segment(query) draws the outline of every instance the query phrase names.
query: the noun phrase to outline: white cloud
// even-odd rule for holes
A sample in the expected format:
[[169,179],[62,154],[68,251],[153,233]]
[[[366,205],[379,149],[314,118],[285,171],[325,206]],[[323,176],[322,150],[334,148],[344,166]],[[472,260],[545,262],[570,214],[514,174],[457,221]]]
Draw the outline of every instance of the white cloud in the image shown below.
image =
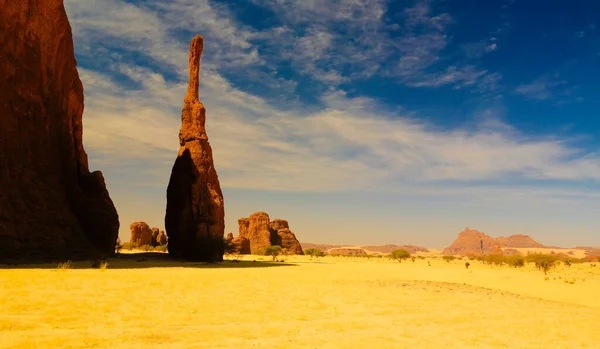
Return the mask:
[[[230,83],[209,59],[208,65],[203,62],[200,95],[207,108],[207,131],[214,149],[215,159],[223,187],[284,190],[340,190],[352,188],[389,188],[390,183],[412,183],[490,181],[509,178],[519,179],[600,179],[598,155],[583,153],[560,140],[528,138],[497,124],[482,124],[476,129],[439,130],[432,126],[391,111],[369,98],[350,98],[341,90],[333,89],[320,97],[325,108],[320,110],[278,108],[264,98],[240,90]],[[80,2],[69,0],[67,6],[74,27],[78,51],[83,48],[85,54],[104,57],[112,55],[111,50],[101,51],[91,41],[96,38],[117,37],[123,40],[121,49],[143,52],[156,61],[170,64],[180,78],[173,81],[150,69],[116,59],[108,69],[97,71],[80,69],[86,93],[85,130],[84,141],[94,160],[101,167],[125,168],[131,162],[144,162],[145,182],[165,183],[178,146],[179,115],[186,86],[187,43],[171,40],[165,20],[169,15],[158,16],[153,10],[135,7],[116,0],[89,1],[90,7],[80,6]],[[199,6],[209,18],[206,30],[238,33],[239,37],[228,43],[221,55],[237,63],[240,52],[252,52],[252,38],[259,35],[225,18],[216,18],[226,12]],[[443,71],[426,75],[412,82],[415,86],[472,85],[482,80],[482,72],[471,66],[458,67],[452,66]],[[295,50],[302,50],[316,62],[329,54],[327,50],[335,39],[326,31],[309,31],[309,35],[294,43]],[[414,45],[415,57],[436,61],[435,52],[446,45],[442,33],[427,38],[428,46]],[[422,8],[412,13],[413,26],[426,25],[440,31],[450,21],[443,16],[433,20],[424,20],[428,12]],[[340,3],[342,11],[329,14],[341,21],[356,15],[353,8],[369,8],[366,2],[350,1]],[[189,2],[177,1],[169,11],[182,16],[200,14],[187,10]],[[134,89],[125,87],[113,80],[115,73],[123,74],[139,85]],[[321,79],[335,81],[343,78],[336,70],[323,72]],[[303,3],[309,14],[324,4],[314,1]],[[261,56],[239,65],[261,64]],[[268,83],[286,85],[273,78]],[[281,26],[278,31],[284,34],[289,30]],[[216,41],[227,41],[227,36]],[[130,25],[120,25],[124,20]]]

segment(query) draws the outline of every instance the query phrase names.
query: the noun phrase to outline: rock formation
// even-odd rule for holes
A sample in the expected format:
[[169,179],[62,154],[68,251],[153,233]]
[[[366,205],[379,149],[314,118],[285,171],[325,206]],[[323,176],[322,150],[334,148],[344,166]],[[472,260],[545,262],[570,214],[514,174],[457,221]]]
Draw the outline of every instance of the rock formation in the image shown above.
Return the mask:
[[156,227],[154,227],[151,229],[152,233],[152,246],[154,247],[160,245],[158,242],[158,236],[160,232],[160,229]]
[[[418,246],[410,245],[399,245],[387,244],[389,245],[373,246],[360,246],[355,248],[361,248],[367,253],[374,252],[379,253],[388,254],[395,250],[402,249],[407,251],[412,254],[419,252],[430,252],[427,248]],[[301,243],[303,249],[305,250],[309,248],[316,248],[322,251],[327,252],[332,249],[337,248],[347,248],[346,245],[337,245],[321,244],[305,243]]]
[[146,222],[133,222],[130,226],[131,235],[130,240],[131,243],[135,243],[139,246],[149,245],[153,246],[153,231],[150,227]]
[[412,254],[419,252],[429,252],[428,248],[418,246],[410,245],[384,245],[382,246],[360,246],[365,250],[371,252],[377,252],[381,253],[388,254],[395,250],[403,249]]
[[240,253],[245,254],[259,254],[263,253],[264,249],[269,246],[281,246],[284,251],[289,254],[304,254],[301,246],[294,233],[290,231],[288,222],[281,219],[276,219],[271,222],[268,214],[264,212],[255,212],[247,218],[242,218],[238,219],[239,231],[239,235],[232,241]]
[[449,246],[443,250],[443,254],[448,255],[460,255],[481,254],[502,253],[502,248],[508,248],[512,249],[517,248],[541,248],[545,247],[528,236],[519,234],[506,237],[493,238],[477,230],[472,230],[467,227],[464,231],[459,233],[455,241]]
[[20,259],[25,260],[75,259],[113,253],[119,229],[118,215],[107,191],[102,172],[89,172],[87,155],[82,144],[82,115],[84,107],[83,88],[77,72],[71,29],[62,0],[0,0],[0,241],[0,260]]
[[496,238],[497,243],[504,248],[542,248],[546,247],[529,236],[520,234],[516,234],[508,237],[500,237]]
[[198,98],[200,63],[203,47],[203,37],[198,35],[191,41],[189,60],[189,84],[181,116],[182,124],[179,134],[180,147],[177,158],[174,164],[167,190],[167,203],[165,221],[166,232],[169,239],[169,254],[177,258],[181,258],[204,261],[219,261],[223,259],[224,215],[224,207],[223,198],[217,174],[213,163],[212,150],[205,130],[206,110]]
[[165,245],[168,243],[167,235],[166,235],[165,231],[161,230],[158,235],[156,239],[156,242],[158,246]]
[[366,251],[364,249],[356,247],[339,247],[337,248],[333,248],[327,251],[329,255],[341,255],[345,256],[362,255],[367,255]]

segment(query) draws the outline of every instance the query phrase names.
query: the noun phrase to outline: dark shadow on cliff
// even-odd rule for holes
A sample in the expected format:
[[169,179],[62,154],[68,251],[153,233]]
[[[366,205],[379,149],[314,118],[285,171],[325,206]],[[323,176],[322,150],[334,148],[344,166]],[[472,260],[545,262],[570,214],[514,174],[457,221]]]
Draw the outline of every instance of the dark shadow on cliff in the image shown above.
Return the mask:
[[[191,262],[174,259],[166,253],[154,252],[147,252],[143,253],[121,254],[105,259],[108,264],[107,269],[136,269],[159,268],[189,268],[210,269],[253,268],[263,268],[296,266],[296,264],[279,262],[268,260],[243,260],[239,261],[233,260],[225,260],[222,262],[209,263],[203,262]],[[8,264],[0,264],[0,269],[57,269],[60,261],[56,261],[47,263],[23,264],[16,263]],[[72,261],[69,269],[95,269],[92,265],[95,260],[82,260],[78,261]],[[264,257],[266,259],[271,257]]]

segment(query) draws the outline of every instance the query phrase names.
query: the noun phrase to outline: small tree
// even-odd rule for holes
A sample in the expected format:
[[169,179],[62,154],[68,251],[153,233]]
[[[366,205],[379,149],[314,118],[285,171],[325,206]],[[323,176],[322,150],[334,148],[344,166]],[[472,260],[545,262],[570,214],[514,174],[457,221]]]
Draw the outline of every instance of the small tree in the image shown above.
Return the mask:
[[305,255],[309,255],[311,258],[312,259],[314,257],[321,257],[325,255],[325,254],[322,250],[315,248],[309,248],[304,251]]
[[515,268],[522,267],[524,267],[525,263],[525,259],[522,256],[518,255],[512,255],[507,258],[507,263],[511,266]]
[[410,253],[408,251],[401,249],[397,250],[392,251],[390,256],[392,259],[396,259],[400,264],[403,259],[407,259],[411,257]]
[[267,246],[264,251],[265,255],[269,255],[273,257],[273,260],[276,260],[276,257],[281,253],[282,249],[280,246]]

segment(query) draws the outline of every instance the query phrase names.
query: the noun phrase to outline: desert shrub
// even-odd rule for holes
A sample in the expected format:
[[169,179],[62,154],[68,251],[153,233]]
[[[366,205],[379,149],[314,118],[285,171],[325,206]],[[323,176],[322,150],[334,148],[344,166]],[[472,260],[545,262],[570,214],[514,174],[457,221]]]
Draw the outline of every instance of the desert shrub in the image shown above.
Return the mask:
[[425,256],[423,256],[420,255],[416,257],[422,260],[426,259],[425,258]]
[[470,265],[471,264],[467,261],[466,263],[465,261],[465,265],[466,269],[468,269]]
[[144,245],[140,247],[140,250],[145,251],[153,251],[154,249],[155,248],[151,245]]
[[277,256],[281,253],[282,249],[280,246],[269,246],[264,249],[264,254],[272,256],[273,260],[275,261]]
[[72,263],[69,259],[68,261],[58,263],[57,269],[63,270],[70,269]]
[[548,271],[554,267],[555,267],[560,258],[555,255],[547,254],[536,253],[527,255],[526,260],[531,263],[534,263],[537,269],[544,271],[544,274],[547,274]]
[[235,246],[232,241],[227,241],[229,240],[225,239],[223,241],[224,250],[224,254],[227,255],[235,254],[237,251],[236,247]]
[[391,252],[390,257],[392,259],[394,259],[401,263],[401,262],[403,259],[407,259],[411,257],[410,253],[408,251],[401,249],[397,250],[395,250]]
[[108,262],[105,260],[95,260],[94,262],[93,260],[91,267],[97,269],[105,270],[108,266]]
[[446,256],[446,255],[441,258],[448,263],[449,263],[457,258],[454,256]]
[[305,255],[309,255],[311,258],[312,259],[314,257],[320,257],[325,256],[325,252],[322,251],[322,250],[315,248],[309,248],[304,251]]
[[520,255],[513,255],[506,258],[506,263],[510,266],[515,268],[520,267],[524,267],[525,263],[525,259]]
[[566,265],[564,266],[570,267],[572,265],[573,261],[571,259],[567,258],[563,260],[563,263]]
[[168,251],[167,244],[163,245],[160,245],[155,247],[154,250],[157,251],[162,252],[166,252]]
[[122,245],[122,249],[131,250],[138,247],[138,245],[136,243],[132,242],[127,242]]
[[482,257],[482,261],[487,264],[490,265],[494,265],[499,266],[503,265],[506,261],[506,257],[504,255],[500,254],[490,254]]
[[123,247],[123,245],[121,240],[118,236],[115,242],[115,251],[117,254],[120,253],[120,252]]

